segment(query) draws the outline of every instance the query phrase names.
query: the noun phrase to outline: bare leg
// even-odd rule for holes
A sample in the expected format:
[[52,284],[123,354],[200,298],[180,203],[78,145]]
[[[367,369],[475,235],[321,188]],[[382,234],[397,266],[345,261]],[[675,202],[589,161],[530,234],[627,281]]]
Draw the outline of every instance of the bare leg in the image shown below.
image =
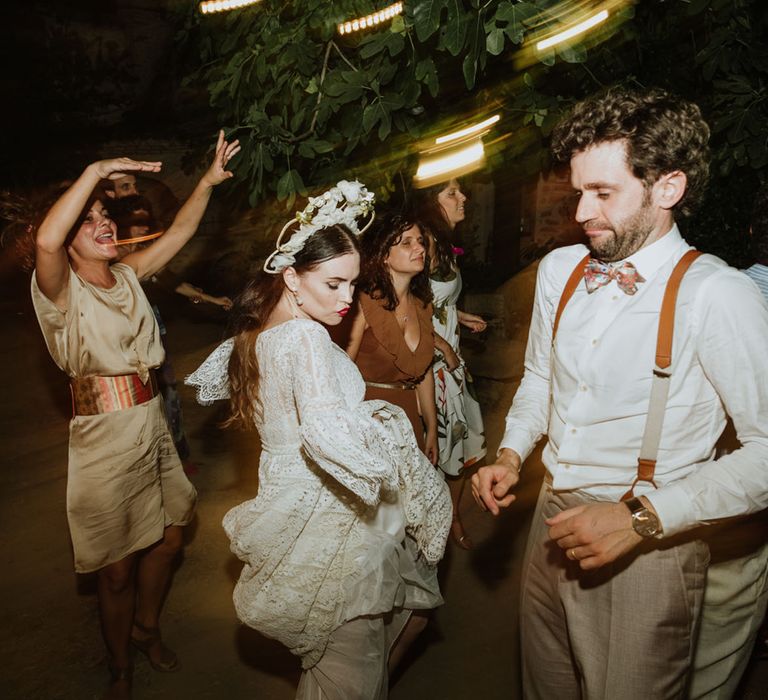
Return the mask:
[[458,477],[446,477],[449,487],[453,508],[453,518],[451,528],[452,537],[455,543],[463,549],[469,550],[473,547],[473,543],[471,539],[465,532],[460,516],[460,504],[466,482],[465,473],[461,473]]
[[132,634],[136,646],[146,653],[155,669],[168,671],[177,669],[178,664],[175,654],[162,644],[159,633],[159,616],[169,585],[173,563],[182,545],[182,527],[170,526],[165,529],[164,538],[145,551],[140,558],[138,568],[135,622]]
[[390,652],[388,664],[388,672],[391,675],[411,645],[423,631],[427,625],[429,613],[426,611],[414,611],[395,642]]
[[130,637],[135,605],[135,555],[131,555],[119,561],[102,568],[98,573],[98,596],[103,637],[110,655],[110,667],[114,679],[106,697],[113,698],[129,698],[131,685],[130,674],[131,661],[129,651]]

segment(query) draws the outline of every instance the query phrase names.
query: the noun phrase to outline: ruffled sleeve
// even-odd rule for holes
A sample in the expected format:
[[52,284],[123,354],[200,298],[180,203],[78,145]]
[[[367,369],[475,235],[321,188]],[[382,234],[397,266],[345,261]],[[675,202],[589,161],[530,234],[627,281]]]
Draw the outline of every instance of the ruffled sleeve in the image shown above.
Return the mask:
[[229,338],[217,347],[196,370],[185,378],[185,384],[196,388],[196,399],[202,405],[211,405],[215,400],[230,399],[228,375],[229,360],[234,346],[234,338]]
[[296,324],[299,330],[288,348],[294,397],[298,412],[302,449],[313,462],[371,507],[381,500],[380,492],[397,490],[397,467],[383,448],[379,431],[373,429],[374,417],[345,402],[335,367],[333,354],[343,352],[333,344],[326,330],[315,322]]
[[406,519],[406,530],[415,540],[419,550],[429,564],[437,564],[443,556],[452,516],[452,506],[449,490],[440,470],[433,467],[419,449],[409,420],[402,409],[383,400],[365,401],[360,408],[367,414],[376,417],[373,428],[379,433],[381,450],[395,463],[398,472],[399,492]]
[[342,355],[344,362],[348,359],[338,347],[333,344],[326,330],[316,323],[302,323],[298,336],[292,339],[290,350],[295,402],[299,412],[302,447],[309,458],[368,505],[379,503],[381,491],[399,491],[406,518],[406,529],[413,537],[427,562],[434,564],[442,557],[451,521],[452,509],[448,488],[438,472],[428,461],[418,448],[410,422],[401,408],[383,401],[365,401],[355,406],[345,405],[334,363],[334,354]]

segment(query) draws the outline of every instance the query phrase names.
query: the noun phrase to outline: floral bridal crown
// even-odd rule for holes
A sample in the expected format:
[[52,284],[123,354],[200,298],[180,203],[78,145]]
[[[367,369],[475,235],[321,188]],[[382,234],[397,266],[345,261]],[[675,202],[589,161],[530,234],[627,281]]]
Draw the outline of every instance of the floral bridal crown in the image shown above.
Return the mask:
[[[344,225],[352,233],[359,236],[370,226],[374,219],[374,194],[369,192],[361,182],[343,180],[318,197],[310,197],[307,206],[284,226],[277,239],[275,249],[266,260],[263,267],[264,271],[270,274],[277,274],[295,263],[295,257],[314,233],[321,229],[338,224]],[[357,219],[370,213],[370,218],[363,228],[359,228]],[[298,227],[284,243],[284,237],[291,227],[297,224]]]

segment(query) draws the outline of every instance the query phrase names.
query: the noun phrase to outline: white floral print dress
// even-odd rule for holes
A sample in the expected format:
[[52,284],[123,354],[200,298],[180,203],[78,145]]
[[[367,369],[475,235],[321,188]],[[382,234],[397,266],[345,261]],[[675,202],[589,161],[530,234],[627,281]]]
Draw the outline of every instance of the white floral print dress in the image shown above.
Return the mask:
[[[463,361],[453,372],[449,372],[442,356],[438,351],[433,367],[435,382],[439,453],[438,464],[448,476],[457,476],[466,467],[473,465],[486,454],[486,444],[481,410],[475,395],[471,376]],[[433,294],[433,322],[435,333],[443,337],[460,358],[458,313],[456,305],[462,288],[461,274],[455,265],[446,279],[429,278]]]

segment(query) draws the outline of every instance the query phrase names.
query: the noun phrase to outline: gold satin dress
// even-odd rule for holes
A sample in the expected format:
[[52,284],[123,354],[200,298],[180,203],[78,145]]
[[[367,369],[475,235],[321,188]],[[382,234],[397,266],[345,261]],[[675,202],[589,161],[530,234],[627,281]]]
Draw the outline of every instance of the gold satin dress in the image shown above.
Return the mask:
[[[67,513],[74,554],[75,571],[84,573],[100,569],[161,540],[165,526],[188,524],[193,517],[197,494],[185,475],[168,430],[161,394],[146,403],[102,414],[73,417],[70,423],[67,494]],[[163,361],[164,352],[155,318],[132,267],[117,262],[111,268],[117,283],[107,290],[80,279],[70,268],[68,308],[64,311],[58,308],[41,292],[33,275],[31,287],[33,304],[48,349],[54,361],[69,377],[112,376],[136,373],[143,379]]]

